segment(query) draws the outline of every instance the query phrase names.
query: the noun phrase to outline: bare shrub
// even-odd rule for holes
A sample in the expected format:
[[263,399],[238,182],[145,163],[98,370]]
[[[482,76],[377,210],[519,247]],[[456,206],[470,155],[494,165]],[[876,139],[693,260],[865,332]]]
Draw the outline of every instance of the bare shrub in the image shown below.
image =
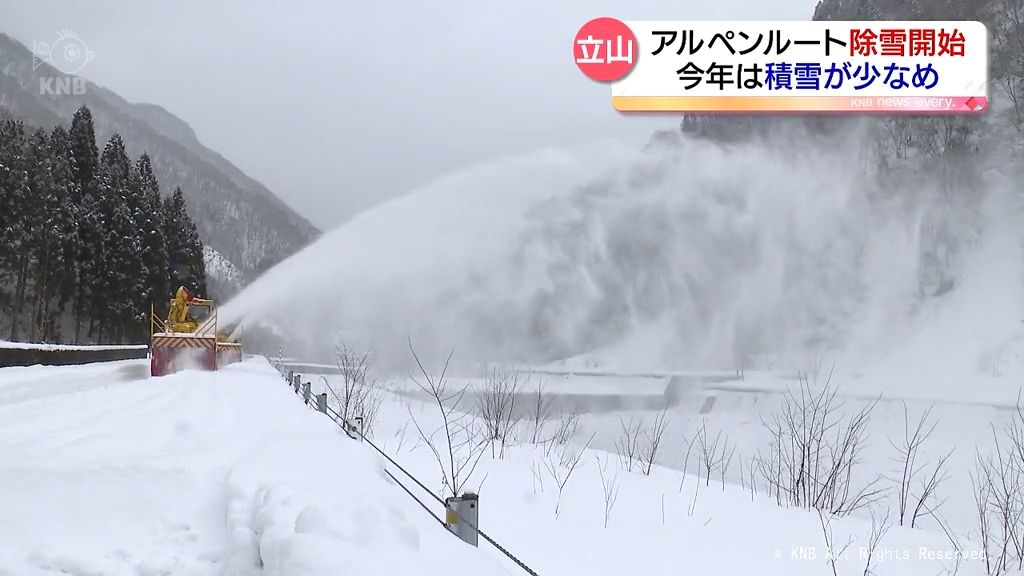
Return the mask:
[[456,391],[449,391],[446,375],[454,350],[449,355],[439,376],[434,377],[426,370],[415,351],[410,340],[409,346],[420,373],[420,378],[410,375],[410,379],[436,404],[443,424],[428,434],[423,430],[410,408],[409,415],[422,441],[430,449],[441,472],[443,490],[453,496],[461,494],[473,475],[486,448],[487,442],[479,432],[474,417],[460,412],[467,388],[463,387]]
[[820,508],[817,511],[826,547],[826,557],[832,570],[833,576],[838,576],[838,570],[836,560],[843,557],[854,541],[851,536],[842,548],[837,550],[835,546],[834,536],[831,525],[831,520],[826,517]]
[[854,484],[854,474],[862,460],[871,414],[878,402],[877,398],[848,418],[843,418],[841,412],[844,403],[836,397],[836,389],[831,387],[831,374],[821,390],[814,391],[805,376],[801,377],[798,391],[786,390],[781,411],[762,421],[773,442],[767,453],[757,456],[756,465],[768,491],[779,503],[820,510],[836,515],[845,515],[875,503],[886,494],[880,475],[860,486]]
[[533,493],[536,494],[538,485],[542,493],[544,491],[543,476],[541,473],[541,469],[535,460],[531,460],[531,470],[533,485]]
[[[727,454],[723,448],[723,457],[720,462],[719,470],[722,490],[724,491],[726,482],[725,482],[727,474],[736,451],[736,445],[734,444],[727,451]],[[740,474],[741,476],[741,488],[742,486],[742,466],[741,468]],[[726,442],[726,446],[728,446],[728,442]]]
[[557,459],[551,455],[546,456],[544,460],[545,466],[556,485],[557,489],[557,499],[554,513],[557,519],[560,513],[560,504],[564,490],[573,473],[577,468],[584,452],[589,448],[594,436],[592,435],[585,445],[577,450],[573,450],[569,445],[564,446],[560,455]]
[[530,440],[532,444],[537,444],[543,441],[543,431],[552,415],[552,408],[550,399],[545,394],[545,382],[540,378],[536,392],[532,397],[529,416],[530,424]]
[[910,527],[916,527],[919,519],[928,516],[934,517],[946,500],[937,497],[937,492],[940,487],[949,477],[947,466],[948,460],[952,456],[954,448],[943,455],[935,464],[930,473],[925,476],[920,483],[919,490],[915,497],[917,502],[911,516]]
[[930,421],[932,408],[925,410],[912,428],[907,404],[903,402],[904,434],[898,444],[890,438],[889,443],[896,451],[895,461],[899,467],[893,480],[897,485],[898,513],[898,524],[902,526],[908,522],[912,528],[922,516],[933,513],[942,502],[938,501],[936,491],[947,477],[945,466],[953,450],[938,460],[931,472],[922,478],[916,494],[914,492],[914,484],[927,467],[927,463],[921,462],[920,449],[934,432],[938,422]]
[[643,474],[650,475],[653,467],[657,462],[658,454],[664,434],[668,426],[669,420],[666,407],[657,414],[650,428],[643,433],[643,443],[640,449],[639,456]]
[[561,412],[556,427],[551,436],[542,443],[546,446],[544,454],[549,455],[555,448],[565,446],[575,437],[580,425],[580,419],[578,413],[574,410]]
[[350,426],[356,418],[361,418],[363,435],[371,436],[383,398],[383,392],[375,379],[368,376],[371,366],[369,352],[359,354],[342,341],[335,348],[335,361],[340,377],[340,386],[331,386],[327,378],[322,378],[327,389],[338,405],[338,415]]
[[[751,501],[754,501],[757,491],[756,479],[757,471],[756,458],[749,463],[747,470],[747,481],[751,496]],[[741,476],[743,473],[741,469]]]
[[627,420],[619,418],[620,432],[614,441],[615,450],[620,462],[620,466],[628,472],[632,472],[635,468],[644,475],[649,475],[656,464],[663,438],[669,423],[667,408],[658,412],[650,426],[646,425],[643,419],[631,417]]
[[979,535],[985,556],[987,573],[992,576],[1002,574],[1016,567],[1016,571],[1024,568],[1024,415],[1019,398],[1009,423],[998,431],[993,425],[992,432],[994,446],[990,454],[984,455],[979,451],[976,456],[975,469],[971,476],[975,500],[975,511]]
[[869,536],[868,543],[864,551],[866,557],[866,561],[863,576],[875,576],[873,561],[877,550],[882,540],[889,530],[891,526],[889,519],[889,511],[887,508],[883,516],[880,520],[873,511],[871,515],[871,531]]
[[614,443],[620,462],[620,466],[628,472],[632,472],[634,467],[638,465],[641,457],[640,452],[640,437],[642,429],[642,422],[631,417],[628,421],[621,418],[619,419],[621,431]]
[[491,456],[495,456],[495,449],[497,445],[497,456],[504,457],[505,449],[514,438],[514,432],[522,416],[517,408],[517,402],[528,380],[517,368],[493,368],[489,373],[483,389],[476,393],[477,410],[484,427],[485,439],[491,446]]
[[[607,472],[607,466],[611,456],[607,456],[602,464],[600,457],[595,456],[602,485],[604,501],[604,527],[607,528],[609,524],[611,512],[617,500],[619,491],[618,476],[618,470],[615,471],[613,475],[609,476]],[[664,523],[664,497],[662,500],[663,521]]]
[[732,450],[728,448],[729,443],[727,438],[723,438],[723,434],[721,430],[713,437],[709,436],[706,426],[706,422],[702,420],[702,424],[695,438],[698,450],[698,482],[700,478],[700,471],[703,470],[705,474],[705,485],[709,486],[712,473],[721,470],[724,478],[724,467],[727,459],[731,461]]
[[[685,482],[686,474],[688,470],[688,464],[693,447],[698,435],[694,434],[687,443],[687,449],[684,458],[681,481],[680,479],[679,493],[681,493]],[[699,482],[699,473],[700,469],[699,466],[700,464],[698,460],[697,474],[698,484]],[[682,439],[686,441],[685,434]]]

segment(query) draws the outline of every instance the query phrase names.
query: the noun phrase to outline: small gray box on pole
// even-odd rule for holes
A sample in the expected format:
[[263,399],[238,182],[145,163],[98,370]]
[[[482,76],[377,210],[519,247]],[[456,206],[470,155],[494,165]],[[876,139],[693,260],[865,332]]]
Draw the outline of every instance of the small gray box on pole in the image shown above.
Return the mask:
[[303,385],[303,393],[304,402],[307,406],[310,402],[311,388],[311,383],[306,381]]
[[327,414],[327,392],[316,395],[317,401],[317,410],[322,413]]
[[446,502],[446,525],[451,532],[467,543],[473,546],[478,546],[479,506],[478,494],[470,493],[464,493],[460,497],[447,497]]

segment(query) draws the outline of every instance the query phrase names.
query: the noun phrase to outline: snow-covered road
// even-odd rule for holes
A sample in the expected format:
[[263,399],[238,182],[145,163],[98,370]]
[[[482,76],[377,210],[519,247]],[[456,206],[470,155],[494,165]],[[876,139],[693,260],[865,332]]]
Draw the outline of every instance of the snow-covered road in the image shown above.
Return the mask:
[[505,573],[492,559],[452,538],[384,478],[378,461],[363,446],[345,439],[326,418],[319,418],[301,404],[263,359],[255,359],[215,373],[189,372],[147,380],[144,360],[72,367],[9,368],[0,370],[0,574],[150,575],[189,574],[440,574],[452,562],[473,566],[472,574]]

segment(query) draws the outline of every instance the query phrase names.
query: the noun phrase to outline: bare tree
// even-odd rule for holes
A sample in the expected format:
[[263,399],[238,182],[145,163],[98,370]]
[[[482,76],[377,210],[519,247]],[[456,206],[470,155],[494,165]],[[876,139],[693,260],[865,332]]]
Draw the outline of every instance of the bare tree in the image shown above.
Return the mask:
[[[889,443],[896,451],[895,461],[899,466],[897,476],[894,480],[897,484],[898,512],[898,525],[902,526],[907,522],[913,523],[913,519],[907,517],[908,508],[911,504],[912,496],[911,492],[914,481],[923,468],[924,464],[918,462],[920,450],[922,446],[934,432],[938,422],[929,422],[932,406],[924,411],[915,426],[911,427],[908,404],[903,402],[903,420],[904,426],[903,437],[898,444],[890,438]],[[922,501],[918,499],[918,507],[922,506]]]
[[649,476],[653,467],[657,462],[658,454],[663,436],[669,424],[669,420],[666,407],[657,414],[651,427],[643,433],[643,443],[640,448],[639,457],[642,471],[645,476]]
[[[736,451],[736,446],[734,443],[726,454],[723,447],[723,456],[720,461],[719,469],[722,489],[724,492],[726,482],[725,482],[727,474]],[[740,472],[741,478],[741,485],[742,483],[742,468]],[[728,440],[726,440],[726,446],[728,446]]]
[[564,446],[570,442],[575,436],[580,426],[580,419],[578,413],[573,410],[561,412],[555,429],[550,437],[543,442],[546,446],[545,450],[545,454],[550,454],[554,448]]
[[960,539],[941,514],[937,512],[932,514],[940,528],[941,528],[955,553],[954,558],[955,563],[952,569],[948,568],[944,566],[946,573],[951,576],[956,576],[959,570],[964,554],[964,550]]
[[[684,459],[681,481],[680,482],[679,491],[681,494],[685,481],[686,475],[688,468],[688,464],[692,449],[698,436],[696,433],[687,443],[687,450],[685,454]],[[699,463],[698,461],[697,478],[699,484]],[[685,435],[682,440],[686,441]]]
[[397,440],[396,453],[400,453],[405,445],[407,439],[406,437],[408,429],[408,421],[401,428],[395,432],[394,436]]
[[831,525],[831,520],[826,518],[822,510],[818,509],[817,511],[826,546],[826,557],[832,570],[833,576],[838,576],[838,570],[836,560],[844,555],[853,541],[851,536],[841,550],[835,548],[834,536]]
[[871,531],[869,537],[868,544],[865,548],[866,560],[863,576],[875,576],[873,565],[874,556],[882,539],[891,527],[889,520],[889,512],[887,508],[884,515],[880,520],[873,511],[871,517]]
[[1017,571],[1024,568],[1024,413],[1018,396],[1017,404],[1009,422],[1001,429],[992,428],[993,449],[984,456],[979,449],[976,454],[975,470],[971,477],[975,500],[975,510],[979,534],[985,556],[987,573],[992,576],[1002,574],[1016,566]]
[[341,379],[340,386],[332,386],[327,378],[322,378],[325,386],[338,405],[338,414],[349,426],[357,418],[361,418],[363,434],[370,436],[383,400],[383,393],[375,380],[369,377],[371,365],[368,352],[358,353],[342,341],[335,348],[335,361]]
[[713,438],[708,435],[706,426],[706,422],[702,421],[702,424],[696,436],[698,449],[698,471],[703,469],[705,473],[705,485],[709,486],[712,473],[717,470],[723,463],[725,459],[725,447],[728,442],[723,443],[722,434],[721,429]]
[[484,426],[485,438],[491,445],[492,458],[495,456],[495,447],[499,448],[496,456],[504,457],[505,449],[513,439],[515,430],[522,416],[517,407],[518,400],[528,380],[518,369],[510,368],[499,369],[493,367],[488,376],[483,389],[476,393],[476,402],[479,416]]
[[918,519],[927,516],[933,516],[944,503],[945,499],[938,499],[937,490],[949,477],[946,467],[948,460],[953,455],[954,447],[937,461],[931,473],[922,479],[918,493],[915,497],[917,502],[914,508],[910,524],[911,528],[916,527]]
[[533,479],[533,493],[536,494],[538,485],[542,493],[544,490],[543,477],[539,466],[535,460],[531,460],[531,472]]
[[529,416],[531,428],[531,444],[537,444],[542,441],[543,435],[543,430],[552,415],[552,408],[550,399],[545,394],[545,382],[540,378],[536,392],[532,399]]
[[442,421],[442,425],[427,435],[410,409],[409,415],[424,444],[429,447],[441,472],[443,489],[452,496],[460,495],[473,475],[486,448],[487,443],[478,432],[474,418],[459,411],[467,389],[463,387],[456,391],[449,391],[446,375],[454,350],[448,356],[439,376],[434,377],[426,370],[409,340],[409,346],[420,373],[420,378],[410,375],[410,379],[436,404]]
[[547,469],[558,489],[555,510],[555,517],[558,518],[560,511],[560,504],[564,490],[569,480],[578,466],[584,452],[589,448],[594,436],[592,435],[585,445],[581,449],[575,450],[568,446],[565,446],[561,455],[558,459],[551,456],[546,456],[544,462]]
[[615,440],[615,446],[617,454],[619,458],[621,467],[628,472],[632,472],[634,466],[638,466],[641,456],[640,441],[640,437],[642,430],[642,422],[631,417],[628,422],[620,417],[620,434]]
[[845,515],[870,505],[882,498],[886,492],[880,476],[858,487],[854,483],[854,471],[862,461],[871,414],[878,402],[877,398],[845,420],[841,415],[842,402],[837,399],[830,372],[828,381],[816,392],[803,376],[797,391],[787,390],[781,411],[762,421],[772,440],[768,453],[758,455],[757,465],[769,491],[780,503],[821,510],[837,515]]
[[976,453],[975,472],[971,474],[972,489],[975,500],[975,512],[983,554],[986,564],[986,574],[993,576],[1002,570],[995,570],[992,561],[993,534],[990,518],[990,503],[992,499],[992,473],[990,460]]
[[751,501],[754,501],[757,492],[756,477],[758,470],[755,456],[749,464],[747,468],[747,481],[751,496]]
[[[607,466],[611,456],[607,456],[602,464],[600,457],[595,456],[597,463],[603,490],[604,502],[604,527],[607,528],[610,521],[611,512],[617,500],[619,491],[618,476],[618,470],[615,471],[613,475],[608,476],[607,471]],[[664,497],[662,500],[663,520],[664,522]]]

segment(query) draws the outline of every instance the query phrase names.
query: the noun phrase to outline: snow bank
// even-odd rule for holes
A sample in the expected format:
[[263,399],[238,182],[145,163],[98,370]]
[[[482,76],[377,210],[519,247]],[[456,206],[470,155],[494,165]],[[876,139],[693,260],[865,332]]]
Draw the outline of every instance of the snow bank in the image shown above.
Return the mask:
[[379,462],[365,447],[340,434],[332,423],[303,406],[263,359],[253,359],[215,373],[188,372],[147,380],[116,376],[129,362],[110,367],[0,369],[0,574],[179,575],[227,574],[330,575],[450,574],[456,564],[472,574],[505,574],[504,569],[481,551],[460,543],[385,479]]

